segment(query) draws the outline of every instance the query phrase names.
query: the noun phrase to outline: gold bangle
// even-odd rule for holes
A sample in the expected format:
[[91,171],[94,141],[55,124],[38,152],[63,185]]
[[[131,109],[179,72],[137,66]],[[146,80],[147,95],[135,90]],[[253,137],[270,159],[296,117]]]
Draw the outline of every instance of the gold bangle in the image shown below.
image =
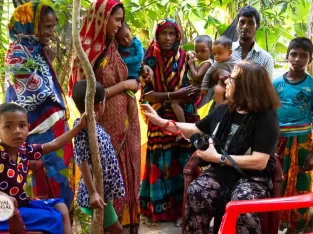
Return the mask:
[[171,100],[170,96],[170,92],[167,93],[168,98],[169,102]]
[[106,88],[106,97],[108,97],[110,93],[109,90],[109,88]]

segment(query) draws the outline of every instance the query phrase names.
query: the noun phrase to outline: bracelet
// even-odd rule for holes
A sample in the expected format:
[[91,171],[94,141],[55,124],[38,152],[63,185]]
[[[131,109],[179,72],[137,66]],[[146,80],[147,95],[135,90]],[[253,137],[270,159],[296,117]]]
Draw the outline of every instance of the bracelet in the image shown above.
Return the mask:
[[[186,141],[187,139],[177,125],[175,121],[171,120],[168,120],[166,123],[161,129],[164,134],[172,136],[177,135],[181,135]],[[171,123],[176,127],[177,131],[174,133],[167,131],[166,129],[169,125]]]
[[168,98],[169,102],[171,100],[170,96],[170,92],[167,93]]
[[106,97],[108,97],[110,93],[109,90],[109,88],[106,88]]

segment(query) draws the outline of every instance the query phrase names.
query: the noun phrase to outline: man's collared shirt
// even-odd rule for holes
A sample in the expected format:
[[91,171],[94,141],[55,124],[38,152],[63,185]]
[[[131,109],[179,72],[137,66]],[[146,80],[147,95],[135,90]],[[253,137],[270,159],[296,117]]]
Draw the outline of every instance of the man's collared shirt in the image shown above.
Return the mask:
[[[252,61],[256,63],[264,66],[268,72],[271,79],[273,79],[274,71],[274,61],[271,55],[267,52],[261,48],[260,48],[256,42],[254,42],[254,44],[252,48],[244,60],[248,61]],[[233,51],[232,53],[232,57],[239,60],[242,60],[242,48],[240,45],[239,40],[235,42],[234,41],[232,47]]]

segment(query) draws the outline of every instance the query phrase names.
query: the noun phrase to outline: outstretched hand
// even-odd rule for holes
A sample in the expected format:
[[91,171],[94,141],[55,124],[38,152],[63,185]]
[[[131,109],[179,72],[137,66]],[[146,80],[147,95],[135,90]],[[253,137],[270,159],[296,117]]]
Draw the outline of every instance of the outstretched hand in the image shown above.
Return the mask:
[[177,99],[181,99],[187,102],[192,103],[196,101],[200,94],[200,89],[194,86],[190,85],[191,86],[185,87],[180,89],[175,92],[177,96]]
[[152,107],[148,104],[141,104],[141,110],[142,110],[144,115],[154,124],[158,126],[162,125],[162,119]]

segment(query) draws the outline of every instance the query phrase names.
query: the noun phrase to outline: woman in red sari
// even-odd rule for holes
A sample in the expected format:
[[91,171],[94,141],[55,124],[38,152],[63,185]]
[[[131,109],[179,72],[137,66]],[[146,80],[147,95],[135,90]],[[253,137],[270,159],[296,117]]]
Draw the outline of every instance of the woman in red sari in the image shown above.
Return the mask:
[[[83,48],[87,55],[95,73],[97,81],[103,84],[106,89],[106,108],[99,122],[106,130],[109,134],[118,159],[121,172],[123,177],[127,197],[114,201],[114,207],[121,223],[124,228],[124,233],[129,233],[134,234],[138,233],[139,221],[139,199],[140,173],[140,132],[137,105],[136,104],[130,116],[127,113],[127,97],[123,90],[131,90],[138,91],[139,85],[136,80],[127,80],[128,75],[128,71],[117,50],[117,44],[114,37],[119,29],[124,18],[124,9],[122,3],[116,0],[97,0],[92,3],[90,8],[86,13],[83,20],[80,36]],[[69,94],[71,95],[73,84],[84,77],[83,71],[79,63],[77,56],[73,61],[69,84]]]
[[[152,217],[154,221],[165,221],[176,220],[176,226],[180,226],[182,211],[182,201],[184,188],[183,177],[183,170],[193,150],[191,143],[184,139],[177,141],[176,136],[168,135],[162,131],[162,129],[151,122],[148,122],[148,140],[145,166],[143,179],[140,192],[140,201],[141,213],[147,216]],[[141,101],[150,103],[160,116],[167,119],[177,121],[177,118],[171,106],[171,100],[185,100],[186,104],[181,105],[184,111],[186,122],[193,123],[199,119],[193,104],[198,97],[200,90],[187,84],[187,57],[185,51],[180,48],[181,36],[180,30],[176,23],[171,19],[166,18],[158,22],[155,34],[155,39],[151,42],[144,60],[144,64],[148,65],[153,71],[154,75],[151,82],[142,81],[143,96]]]

